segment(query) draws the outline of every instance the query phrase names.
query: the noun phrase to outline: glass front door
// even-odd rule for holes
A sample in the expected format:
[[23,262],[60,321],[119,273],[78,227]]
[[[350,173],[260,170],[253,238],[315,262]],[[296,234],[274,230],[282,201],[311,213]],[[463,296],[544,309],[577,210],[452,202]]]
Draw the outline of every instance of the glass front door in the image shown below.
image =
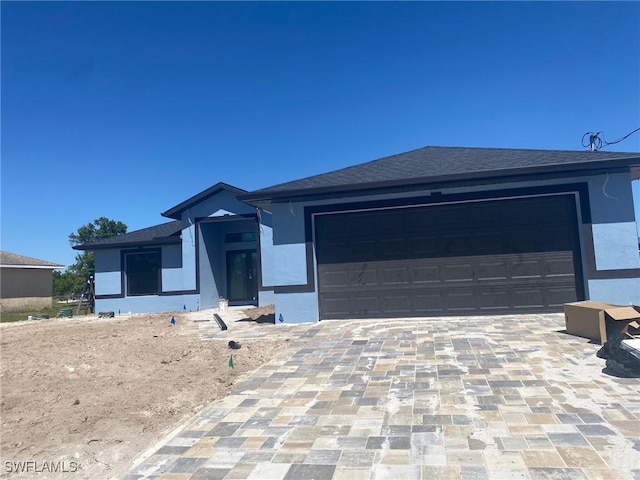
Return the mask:
[[229,303],[239,305],[250,304],[257,305],[257,254],[255,250],[245,250],[241,251],[227,251],[227,292]]

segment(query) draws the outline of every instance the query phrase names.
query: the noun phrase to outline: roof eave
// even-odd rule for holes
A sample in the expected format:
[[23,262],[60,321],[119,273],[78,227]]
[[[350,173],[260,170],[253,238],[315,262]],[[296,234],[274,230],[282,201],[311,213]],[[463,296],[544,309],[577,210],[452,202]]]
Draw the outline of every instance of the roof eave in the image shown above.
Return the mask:
[[506,169],[466,173],[373,182],[291,190],[287,190],[264,195],[249,193],[240,197],[243,202],[262,208],[266,207],[273,201],[293,199],[301,199],[305,197],[350,192],[364,192],[370,190],[378,190],[404,186],[443,184],[453,183],[463,181],[483,181],[500,178],[508,178],[513,179],[543,174],[561,174],[567,176],[574,174],[584,174],[588,172],[609,171],[632,168],[640,165],[640,157],[630,157],[616,160],[607,160],[576,164],[561,164],[527,167],[516,169]]
[[0,268],[5,268],[28,269],[46,269],[53,270],[65,268],[64,265],[34,265],[4,264],[0,264]]
[[247,191],[222,182],[219,182],[211,187],[195,195],[175,206],[160,214],[164,217],[177,220],[181,220],[181,216],[184,211],[190,208],[190,207],[211,197],[223,190],[229,191],[239,196],[248,193]]
[[84,244],[71,247],[76,250],[85,250],[89,251],[111,249],[116,249],[137,247],[138,246],[143,247],[157,245],[180,244],[181,240],[180,236],[158,238],[146,241],[137,241],[113,243],[101,244]]

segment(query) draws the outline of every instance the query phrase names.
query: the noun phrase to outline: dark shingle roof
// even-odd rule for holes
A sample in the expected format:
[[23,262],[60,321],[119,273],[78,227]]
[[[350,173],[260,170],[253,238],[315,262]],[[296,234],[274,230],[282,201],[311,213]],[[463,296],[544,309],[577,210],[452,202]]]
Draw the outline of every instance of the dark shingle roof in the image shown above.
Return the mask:
[[49,268],[54,269],[63,267],[63,265],[17,254],[0,250],[0,265],[3,266],[34,268]]
[[182,225],[181,221],[170,222],[138,230],[94,242],[74,246],[73,248],[77,250],[90,250],[119,247],[124,246],[131,246],[149,244],[155,244],[179,242]]
[[238,195],[244,194],[248,192],[246,191],[222,182],[219,182],[211,187],[182,202],[181,203],[162,213],[161,215],[168,218],[180,219],[183,212],[192,206],[218,193],[224,189]]
[[414,184],[444,182],[467,179],[493,178],[527,174],[578,171],[594,169],[636,165],[640,164],[640,153],[509,149],[454,147],[437,147],[429,146],[415,150],[382,158],[365,163],[253,191],[240,198],[246,201],[256,201],[276,198],[309,194],[394,186]]

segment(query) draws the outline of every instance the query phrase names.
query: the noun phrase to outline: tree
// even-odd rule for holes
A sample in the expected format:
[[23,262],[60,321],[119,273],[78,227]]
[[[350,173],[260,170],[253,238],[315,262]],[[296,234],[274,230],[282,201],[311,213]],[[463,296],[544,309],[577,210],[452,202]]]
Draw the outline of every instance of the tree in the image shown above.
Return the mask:
[[119,235],[125,234],[127,230],[127,225],[119,221],[112,220],[105,217],[101,217],[88,224],[81,226],[77,231],[77,233],[71,233],[69,236],[69,240],[72,246],[88,243],[92,243],[99,240]]
[[[54,295],[59,296],[70,295],[83,292],[88,277],[94,274],[95,268],[95,257],[93,251],[84,251],[76,255],[76,263],[70,266],[65,273],[54,274]],[[95,242],[99,240],[125,234],[127,230],[127,225],[121,222],[109,219],[105,217],[100,217],[91,223],[81,226],[76,233],[71,233],[68,238],[72,246]]]
[[65,297],[71,297],[76,293],[84,291],[86,280],[83,278],[69,271],[61,272],[57,270],[53,272],[53,296],[58,298]]

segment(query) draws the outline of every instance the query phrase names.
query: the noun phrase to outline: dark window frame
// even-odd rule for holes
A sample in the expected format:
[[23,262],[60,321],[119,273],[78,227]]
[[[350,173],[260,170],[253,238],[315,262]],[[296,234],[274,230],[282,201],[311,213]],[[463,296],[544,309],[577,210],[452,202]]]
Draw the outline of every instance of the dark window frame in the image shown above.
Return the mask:
[[257,235],[255,231],[245,231],[241,232],[230,232],[225,234],[225,244],[234,243],[249,243],[257,241]]
[[[150,296],[156,296],[162,293],[162,248],[145,248],[147,249],[126,250],[122,250],[123,279],[123,292],[127,297]],[[157,255],[157,289],[153,290],[131,292],[131,275],[129,270],[130,266],[130,257],[136,255],[148,255],[153,254]]]

